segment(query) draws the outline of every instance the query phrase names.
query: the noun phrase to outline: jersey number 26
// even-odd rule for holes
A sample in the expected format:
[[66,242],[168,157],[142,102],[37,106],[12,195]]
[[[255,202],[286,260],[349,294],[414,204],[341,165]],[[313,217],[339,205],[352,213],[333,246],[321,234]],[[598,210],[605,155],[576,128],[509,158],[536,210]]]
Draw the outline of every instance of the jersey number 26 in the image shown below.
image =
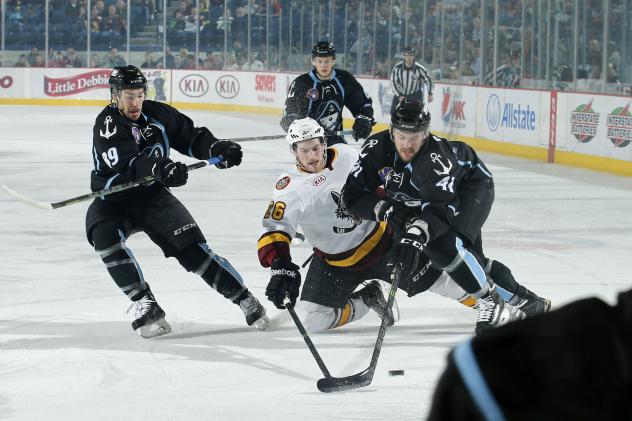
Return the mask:
[[271,201],[270,202],[267,209],[264,215],[264,219],[271,218],[276,220],[280,220],[283,218],[286,205],[284,202],[280,201],[277,202]]

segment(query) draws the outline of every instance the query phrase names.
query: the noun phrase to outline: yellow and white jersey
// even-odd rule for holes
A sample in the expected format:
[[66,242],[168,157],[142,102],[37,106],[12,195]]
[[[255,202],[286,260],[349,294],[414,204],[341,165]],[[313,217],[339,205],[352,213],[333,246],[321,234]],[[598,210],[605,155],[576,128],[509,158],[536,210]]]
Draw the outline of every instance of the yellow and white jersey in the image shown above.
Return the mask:
[[341,190],[348,176],[358,159],[358,152],[347,144],[337,144],[327,149],[327,164],[324,170],[319,173],[309,173],[301,170],[295,165],[288,172],[281,174],[276,183],[272,199],[263,217],[263,232],[258,243],[259,258],[262,265],[267,268],[276,257],[289,258],[289,243],[299,227],[318,255],[331,265],[359,269],[371,263],[380,257],[390,242],[390,235],[386,234],[386,224],[374,221],[362,220],[352,216],[340,204]]

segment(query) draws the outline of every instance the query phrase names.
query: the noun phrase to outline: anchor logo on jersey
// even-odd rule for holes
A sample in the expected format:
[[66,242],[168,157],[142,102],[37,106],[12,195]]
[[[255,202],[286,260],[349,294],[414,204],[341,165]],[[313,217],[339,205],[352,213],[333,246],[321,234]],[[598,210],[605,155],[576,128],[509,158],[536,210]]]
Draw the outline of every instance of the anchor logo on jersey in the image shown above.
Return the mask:
[[430,156],[431,160],[433,163],[437,163],[441,166],[441,170],[434,169],[435,173],[438,175],[447,175],[449,174],[451,170],[453,165],[451,161],[447,160],[449,166],[446,166],[441,160],[442,156],[436,153],[431,153]]
[[368,150],[378,144],[378,139],[372,139],[365,142],[361,149],[360,154],[359,153],[360,158],[364,158],[369,152]]
[[403,183],[404,175],[403,173],[397,173],[394,169],[390,168],[385,168],[383,172],[384,181],[384,185],[386,190],[391,190],[394,188],[401,188]]
[[320,104],[316,112],[317,115],[315,119],[322,125],[325,130],[330,132],[338,130],[338,121],[341,110],[338,104],[335,101],[331,100],[324,103]]
[[322,95],[323,99],[327,99],[334,98],[338,95],[338,90],[337,90],[335,85],[325,85],[327,86],[323,86],[323,91]]
[[105,119],[105,134],[101,129],[100,132],[100,136],[105,138],[106,140],[116,134],[117,130],[116,126],[114,126],[114,130],[110,132],[109,125],[111,122],[112,124],[112,117],[108,115]]
[[148,125],[148,126],[142,129],[141,131],[144,139],[147,140],[153,135],[153,131],[151,125]]
[[362,222],[361,218],[356,217],[351,214],[348,210],[344,204],[341,199],[341,194],[335,191],[331,191],[331,197],[334,202],[337,206],[335,213],[337,218],[344,220],[349,220],[354,224],[350,227],[338,227],[336,226],[332,227],[334,233],[341,234],[347,233],[352,231]]

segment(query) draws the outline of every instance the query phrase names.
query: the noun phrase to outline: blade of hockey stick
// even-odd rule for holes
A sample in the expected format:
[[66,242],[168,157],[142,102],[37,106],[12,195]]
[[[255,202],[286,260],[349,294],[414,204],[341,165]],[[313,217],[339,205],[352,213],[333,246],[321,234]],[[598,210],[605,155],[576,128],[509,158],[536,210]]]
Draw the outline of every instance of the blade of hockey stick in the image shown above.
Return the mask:
[[284,301],[286,308],[290,314],[297,328],[301,334],[308,348],[312,354],[317,364],[326,378],[332,377],[331,376],[325,364],[310,338],[307,332],[295,311],[288,297],[286,297]]
[[2,186],[6,193],[18,200],[30,206],[42,209],[54,209],[51,203],[36,201],[28,198],[18,193],[11,189],[7,186],[3,184]]
[[[30,206],[42,209],[56,209],[95,198],[100,197],[127,190],[145,184],[156,181],[156,177],[152,176],[147,176],[140,179],[114,186],[109,188],[57,202],[44,202],[31,199],[16,192],[7,186],[2,184],[3,189],[10,195],[20,201]],[[219,156],[205,161],[200,161],[187,166],[187,170],[189,171],[204,167],[221,163],[224,157]]]
[[340,392],[359,388],[367,386],[371,384],[373,376],[373,372],[368,368],[361,372],[350,376],[342,377],[325,377],[318,380],[317,385],[318,390],[324,393]]
[[[368,368],[361,372],[350,376],[342,377],[325,377],[318,380],[317,387],[321,392],[327,393],[344,391],[364,387],[370,385],[374,375],[385,334],[387,326],[387,319],[385,316],[382,320],[374,348],[373,354]],[[391,309],[393,305],[402,269],[401,263],[398,263],[391,274],[391,286],[387,303],[387,309]]]

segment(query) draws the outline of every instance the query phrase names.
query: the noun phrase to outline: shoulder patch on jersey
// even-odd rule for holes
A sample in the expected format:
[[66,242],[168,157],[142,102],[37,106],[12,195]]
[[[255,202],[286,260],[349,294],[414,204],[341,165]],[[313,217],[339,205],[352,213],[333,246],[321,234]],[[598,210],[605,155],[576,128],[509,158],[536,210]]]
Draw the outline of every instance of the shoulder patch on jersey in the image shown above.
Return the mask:
[[324,175],[320,175],[314,179],[312,183],[313,185],[314,186],[318,186],[322,184],[326,181],[327,177]]
[[312,88],[308,90],[306,95],[310,100],[315,101],[319,98],[319,96],[318,89],[314,88]]
[[389,167],[384,167],[378,171],[378,174],[380,178],[382,181],[383,182],[385,181],[391,172],[393,172],[393,168]]
[[137,126],[133,126],[131,130],[133,136],[136,143],[139,144],[140,144],[141,134],[140,130]]
[[276,190],[281,190],[288,186],[291,180],[292,179],[288,176],[284,176],[284,177],[277,181],[276,186],[275,185]]
[[[105,132],[102,130],[100,130],[100,136],[106,139],[106,140],[115,135],[117,131],[117,127],[112,123],[112,116],[107,115],[104,121],[105,127]],[[114,126],[112,131],[110,131],[110,124],[111,122]]]

